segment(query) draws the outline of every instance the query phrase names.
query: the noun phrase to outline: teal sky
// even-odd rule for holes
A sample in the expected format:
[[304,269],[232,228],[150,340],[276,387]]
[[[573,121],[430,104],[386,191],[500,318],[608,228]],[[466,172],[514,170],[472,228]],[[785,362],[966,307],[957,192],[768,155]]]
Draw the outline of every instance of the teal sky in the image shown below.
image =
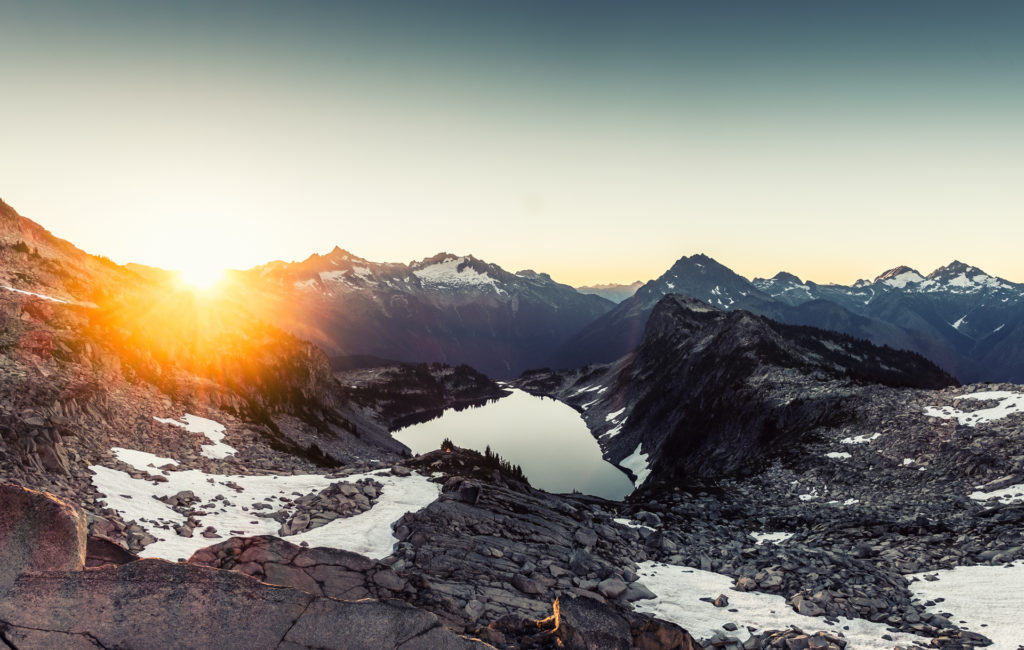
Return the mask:
[[479,2],[0,2],[0,198],[61,236],[94,253],[171,268],[203,265],[247,267],[273,259],[299,259],[337,245],[378,261],[406,261],[442,251],[472,254],[510,269],[535,268],[572,284],[650,279],[681,256],[704,251],[748,277],[784,269],[818,282],[855,280],[905,262],[925,272],[957,258],[1013,280],[1024,281],[1024,2]]

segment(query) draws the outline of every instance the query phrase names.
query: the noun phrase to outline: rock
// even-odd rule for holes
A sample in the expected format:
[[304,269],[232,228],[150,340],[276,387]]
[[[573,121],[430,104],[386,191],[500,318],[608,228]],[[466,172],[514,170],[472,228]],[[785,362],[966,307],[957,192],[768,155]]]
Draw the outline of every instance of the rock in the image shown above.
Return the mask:
[[611,599],[615,599],[624,594],[627,590],[627,586],[625,582],[618,578],[613,577],[601,581],[598,585],[598,591],[607,598]]
[[593,529],[585,527],[581,527],[574,532],[574,539],[583,546],[587,548],[594,546],[597,543],[598,537],[597,533]]
[[756,581],[752,578],[748,577],[740,577],[736,582],[735,588],[739,591],[752,591],[756,589],[758,585]]
[[628,622],[613,609],[608,606],[587,598],[568,598],[557,600],[556,616],[558,623],[557,636],[567,650],[630,650],[633,646],[632,634]]
[[4,483],[0,485],[0,581],[0,594],[22,573],[45,571],[76,571],[84,568],[87,548],[87,523],[85,515],[76,507],[51,495]]
[[470,623],[476,622],[485,611],[485,607],[483,603],[473,598],[472,600],[468,601],[464,608],[464,611]]
[[543,584],[537,580],[528,577],[521,574],[516,574],[512,579],[511,583],[515,588],[524,593],[537,595],[546,593],[547,590]]
[[0,618],[16,629],[50,630],[47,641],[63,640],[62,633],[93,639],[103,647],[127,647],[142,650],[172,647],[235,650],[270,647],[377,650],[381,648],[456,649],[485,647],[447,631],[434,615],[403,603],[370,601],[346,602],[313,596],[291,588],[270,586],[237,573],[148,559],[129,564],[74,573],[21,575],[8,593],[0,595]]
[[721,593],[713,602],[713,606],[721,608],[726,607],[730,604],[727,596]]

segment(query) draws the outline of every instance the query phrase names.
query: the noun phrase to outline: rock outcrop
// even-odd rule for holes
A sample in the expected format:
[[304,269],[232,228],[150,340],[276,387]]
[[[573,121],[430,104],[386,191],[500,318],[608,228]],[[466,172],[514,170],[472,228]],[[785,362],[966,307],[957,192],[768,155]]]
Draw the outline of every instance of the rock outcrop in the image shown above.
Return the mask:
[[[394,648],[431,650],[485,648],[485,644],[453,634],[432,614],[400,601],[361,600],[353,603],[289,587],[272,586],[237,572],[145,559],[122,565],[83,570],[86,542],[86,519],[75,508],[49,495],[9,485],[0,486],[0,581],[0,640],[19,650],[56,648],[197,648],[248,649],[259,648],[316,649]],[[312,551],[291,558],[293,563],[317,562],[325,558],[358,566],[374,563],[364,558]],[[384,593],[388,586],[399,588],[397,576],[385,567],[369,574]],[[255,556],[262,547],[255,542],[249,546]]]

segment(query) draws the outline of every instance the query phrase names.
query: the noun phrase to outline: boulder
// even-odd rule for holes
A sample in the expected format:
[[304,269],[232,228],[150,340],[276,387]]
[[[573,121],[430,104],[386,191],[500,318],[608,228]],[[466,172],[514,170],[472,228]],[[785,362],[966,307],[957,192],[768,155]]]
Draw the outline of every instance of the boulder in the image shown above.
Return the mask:
[[85,515],[76,507],[51,495],[10,484],[0,484],[0,592],[4,591],[21,573],[47,571],[80,571],[85,565],[87,538],[87,521]]

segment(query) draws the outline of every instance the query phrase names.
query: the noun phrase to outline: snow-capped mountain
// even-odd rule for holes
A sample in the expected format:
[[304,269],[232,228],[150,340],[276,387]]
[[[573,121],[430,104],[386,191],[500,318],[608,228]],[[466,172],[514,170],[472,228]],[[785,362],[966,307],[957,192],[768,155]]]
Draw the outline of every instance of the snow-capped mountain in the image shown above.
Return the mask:
[[367,354],[404,361],[437,361],[465,363],[496,377],[510,377],[545,361],[553,349],[573,333],[615,305],[598,296],[580,294],[570,286],[555,282],[548,274],[527,270],[512,273],[470,255],[464,256],[442,253],[410,264],[372,262],[337,247],[326,255],[314,255],[299,263],[275,262],[242,274],[258,286],[260,295],[273,297],[263,316],[336,354]]
[[704,254],[681,258],[668,272],[640,288],[635,295],[585,328],[557,351],[550,364],[556,367],[572,367],[594,362],[609,362],[634,348],[639,342],[643,327],[655,302],[671,292],[694,297],[723,310],[745,309],[784,322],[836,330],[877,344],[919,352],[965,381],[1024,381],[1024,353],[1017,352],[1024,344],[1024,286],[988,274],[978,268],[956,261],[925,275],[907,266],[897,266],[870,280],[860,280],[852,285],[818,284],[783,271],[771,278],[749,281]]

